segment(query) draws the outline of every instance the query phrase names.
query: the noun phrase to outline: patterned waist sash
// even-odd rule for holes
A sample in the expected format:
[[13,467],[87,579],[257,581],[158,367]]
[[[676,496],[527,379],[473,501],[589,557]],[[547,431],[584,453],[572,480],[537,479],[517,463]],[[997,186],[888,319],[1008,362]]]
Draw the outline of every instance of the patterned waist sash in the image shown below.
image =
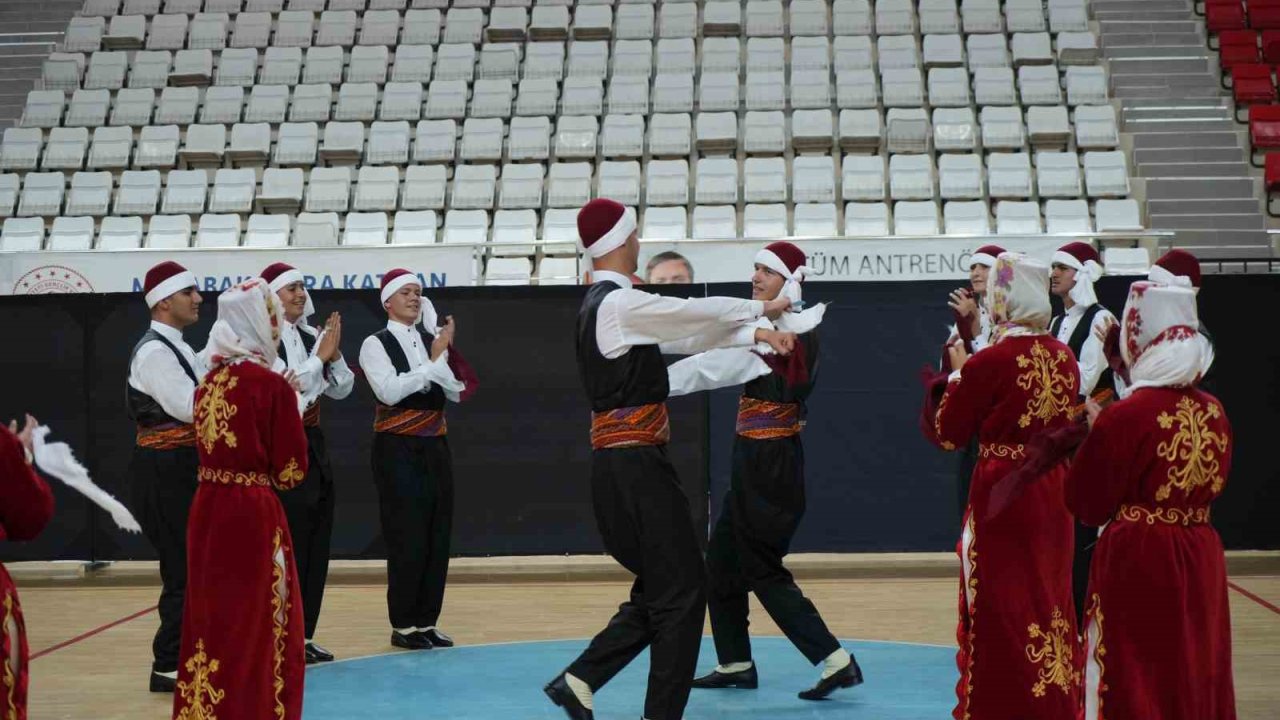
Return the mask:
[[779,403],[742,396],[740,399],[736,425],[736,434],[750,439],[761,440],[779,439],[796,435],[801,431],[802,424],[799,418],[800,408],[799,403]]
[[1115,521],[1127,521],[1152,525],[1159,524],[1188,526],[1206,524],[1210,521],[1210,507],[1202,507],[1187,509],[1157,507],[1153,509],[1135,505],[1126,505],[1121,506],[1115,517]]
[[271,486],[270,477],[265,473],[254,471],[242,472],[224,469],[210,468],[202,465],[198,469],[198,481],[200,482],[230,485],[253,486]]
[[320,418],[320,406],[318,401],[306,409],[302,417],[304,427],[318,427]]
[[447,435],[447,424],[444,411],[439,411],[399,408],[376,403],[374,426],[375,432],[406,436],[427,437],[438,437]]
[[186,447],[194,447],[196,441],[194,425],[190,424],[170,424],[150,427],[137,426],[136,442],[137,446],[155,450],[171,450]]
[[1012,444],[990,443],[989,444],[979,444],[979,454],[980,458],[989,458],[993,457],[1014,460],[1026,459],[1025,446],[1022,444]]
[[670,431],[668,411],[664,403],[658,403],[592,413],[591,440],[593,449],[602,449],[664,445],[670,440]]

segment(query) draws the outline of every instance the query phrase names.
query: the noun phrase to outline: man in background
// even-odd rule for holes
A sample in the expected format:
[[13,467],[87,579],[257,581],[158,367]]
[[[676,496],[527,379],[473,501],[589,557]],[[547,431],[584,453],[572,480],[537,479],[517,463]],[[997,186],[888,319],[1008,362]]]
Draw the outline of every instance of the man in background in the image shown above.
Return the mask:
[[694,280],[694,272],[691,264],[687,258],[674,251],[665,251],[655,255],[649,261],[646,267],[645,282],[649,284],[691,284]]

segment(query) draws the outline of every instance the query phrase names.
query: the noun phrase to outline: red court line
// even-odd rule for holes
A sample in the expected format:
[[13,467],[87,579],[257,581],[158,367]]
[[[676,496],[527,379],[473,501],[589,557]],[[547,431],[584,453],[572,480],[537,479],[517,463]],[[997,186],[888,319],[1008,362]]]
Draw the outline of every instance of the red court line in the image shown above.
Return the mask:
[[82,634],[30,655],[30,660],[34,660],[48,654],[83,641],[117,626],[121,625],[156,610],[158,606],[152,606],[88,631]]
[[1280,608],[1246,589],[1232,582],[1228,581],[1228,586],[1241,594],[1275,613],[1280,614]]

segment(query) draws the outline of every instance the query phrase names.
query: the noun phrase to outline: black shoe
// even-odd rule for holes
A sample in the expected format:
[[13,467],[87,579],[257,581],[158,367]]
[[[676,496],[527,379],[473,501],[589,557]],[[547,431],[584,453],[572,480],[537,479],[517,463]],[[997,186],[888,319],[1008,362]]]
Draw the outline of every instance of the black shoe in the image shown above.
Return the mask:
[[422,633],[416,632],[405,634],[393,630],[391,637],[391,644],[395,647],[411,650],[431,650],[433,646],[429,639]]
[[441,631],[436,628],[418,632],[426,637],[433,647],[446,648],[454,647],[455,643],[453,639]]
[[334,661],[334,655],[326,649],[313,642],[308,642],[305,644],[306,664],[313,664]]
[[582,705],[580,701],[567,684],[563,673],[545,687],[544,691],[554,704],[562,708],[571,720],[594,720],[593,712]]
[[150,675],[149,686],[150,692],[163,693],[171,693],[175,692],[177,683],[176,679],[171,678],[153,671]]
[[863,683],[862,673],[855,659],[851,657],[849,664],[829,677],[822,679],[813,688],[799,693],[798,698],[808,700],[820,700],[824,699],[833,692],[838,689],[854,687]]
[[756,668],[754,664],[749,668],[740,672],[726,673],[715,670],[705,676],[694,679],[692,683],[692,688],[699,689],[719,689],[724,688],[747,689],[758,689],[758,677]]

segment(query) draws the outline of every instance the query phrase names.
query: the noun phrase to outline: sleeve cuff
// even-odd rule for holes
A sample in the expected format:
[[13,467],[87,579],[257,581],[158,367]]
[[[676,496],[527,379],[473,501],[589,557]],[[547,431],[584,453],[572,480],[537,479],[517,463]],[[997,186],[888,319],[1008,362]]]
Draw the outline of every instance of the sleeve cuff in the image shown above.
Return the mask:
[[959,381],[961,378],[961,370],[953,370],[948,377],[948,383]]
[[756,344],[755,337],[757,326],[753,324],[743,326],[734,332],[731,341],[733,347],[750,347]]

